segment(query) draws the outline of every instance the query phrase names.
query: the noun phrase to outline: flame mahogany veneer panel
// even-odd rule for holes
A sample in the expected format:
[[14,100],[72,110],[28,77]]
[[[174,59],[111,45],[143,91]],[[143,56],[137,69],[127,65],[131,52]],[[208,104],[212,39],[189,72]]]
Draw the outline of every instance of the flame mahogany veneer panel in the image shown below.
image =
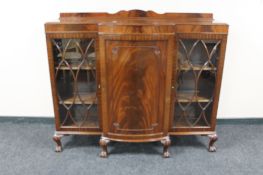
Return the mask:
[[109,123],[110,132],[133,134],[137,134],[158,132],[162,131],[164,99],[166,61],[167,55],[166,51],[167,47],[167,42],[163,41],[106,41],[106,62],[108,93],[108,106],[110,122]]

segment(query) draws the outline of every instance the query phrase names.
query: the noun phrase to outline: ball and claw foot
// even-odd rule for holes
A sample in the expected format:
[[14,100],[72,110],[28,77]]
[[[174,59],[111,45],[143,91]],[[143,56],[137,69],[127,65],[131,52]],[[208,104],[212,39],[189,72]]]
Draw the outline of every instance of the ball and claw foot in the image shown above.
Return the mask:
[[53,139],[55,142],[56,143],[55,152],[62,152],[62,148],[61,139],[63,136],[63,135],[54,134]]
[[101,151],[99,156],[102,158],[107,158],[108,156],[108,155],[107,151],[102,151],[104,150]]
[[101,158],[107,158],[108,156],[107,144],[109,143],[109,139],[105,138],[106,137],[101,137],[100,141],[99,142],[101,149],[101,151],[99,155]]
[[163,145],[163,157],[165,158],[169,158],[170,157],[170,153],[169,153],[168,149],[171,144],[171,141],[169,137],[164,138],[166,139],[161,140],[161,142]]
[[62,147],[60,146],[56,146],[55,151],[56,152],[62,152]]
[[211,152],[216,152],[216,146],[214,144],[218,139],[218,138],[217,134],[211,134],[213,135],[208,135],[209,139],[208,151]]
[[170,153],[167,151],[163,153],[163,157],[165,158],[169,158],[170,157]]

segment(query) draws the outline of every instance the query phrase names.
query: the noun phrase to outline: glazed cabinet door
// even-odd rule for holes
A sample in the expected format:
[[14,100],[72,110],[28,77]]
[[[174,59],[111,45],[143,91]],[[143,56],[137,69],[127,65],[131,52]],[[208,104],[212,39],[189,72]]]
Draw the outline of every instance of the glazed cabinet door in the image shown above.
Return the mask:
[[172,59],[168,60],[171,53],[169,53],[169,43],[174,43],[166,37],[156,39],[152,37],[142,39],[134,38],[109,37],[103,39],[103,51],[105,55],[101,57],[102,61],[104,73],[102,73],[105,79],[105,84],[101,84],[105,91],[102,91],[102,95],[105,95],[105,112],[103,116],[103,121],[106,131],[105,133],[112,138],[119,139],[140,139],[144,136],[147,138],[155,138],[163,136],[164,132],[164,124],[168,116],[165,112],[165,98],[168,94],[166,87],[171,81],[171,77],[167,76],[167,71],[171,70],[171,63],[169,68],[168,62],[173,60]]
[[66,35],[58,34],[47,34],[47,40],[49,55],[50,76],[51,76],[52,89],[56,120],[56,129],[59,131],[99,131],[100,128],[97,102],[97,75],[96,70],[97,70],[96,47],[96,36],[91,35],[83,36],[71,34]]
[[186,34],[182,35],[178,35],[176,39],[176,48],[177,66],[174,66],[174,85],[175,89],[172,115],[172,131],[180,132],[189,131],[214,131],[215,126],[219,96],[222,74],[224,59],[226,40],[226,35],[203,35]]

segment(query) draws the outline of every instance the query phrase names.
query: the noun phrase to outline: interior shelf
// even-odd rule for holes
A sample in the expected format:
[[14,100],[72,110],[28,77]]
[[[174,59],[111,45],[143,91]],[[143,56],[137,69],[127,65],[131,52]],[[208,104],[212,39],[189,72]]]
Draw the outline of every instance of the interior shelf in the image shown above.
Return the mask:
[[71,67],[69,67],[65,65],[58,67],[56,67],[56,70],[71,70],[69,69],[76,70],[80,70],[78,69],[85,70],[95,70],[96,69],[95,66],[90,66],[92,65],[85,64],[79,67],[79,64],[70,64],[69,66]]
[[201,96],[197,96],[193,94],[185,92],[179,92],[181,93],[177,93],[176,98],[178,103],[179,102],[183,103],[190,102],[209,102],[210,100],[211,99]]
[[74,101],[74,96],[67,98],[62,101],[59,102],[61,105],[64,101],[64,104],[83,104],[81,103],[88,104],[97,104],[97,101],[96,94],[97,93],[94,92],[90,93],[80,94],[80,99],[78,95],[75,96],[75,100]]
[[211,70],[215,71],[216,69],[216,67],[212,67],[206,66],[203,67],[203,65],[192,65],[194,66],[186,65],[181,65],[181,66],[177,68],[180,70],[185,71],[192,70],[196,71],[201,70]]

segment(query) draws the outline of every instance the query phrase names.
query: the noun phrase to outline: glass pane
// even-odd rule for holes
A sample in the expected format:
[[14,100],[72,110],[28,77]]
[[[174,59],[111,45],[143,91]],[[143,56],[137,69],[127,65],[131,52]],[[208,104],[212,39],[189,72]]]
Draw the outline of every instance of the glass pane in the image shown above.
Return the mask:
[[61,104],[59,109],[61,120],[61,125],[65,127],[69,127],[90,128],[98,128],[98,126],[99,126],[97,113],[98,113],[97,105],[88,105],[90,106],[82,105],[72,105],[72,107],[68,110],[62,105]]
[[96,63],[95,46],[94,39],[52,39],[53,49],[55,76],[57,91],[58,98],[59,102],[59,107],[61,126],[68,127],[98,127],[97,109],[96,84]]
[[177,103],[175,107],[175,115],[174,126],[178,128],[183,127],[192,127],[209,126],[210,124],[210,117],[206,117],[209,116],[211,113],[212,107],[211,103],[207,103],[207,107],[206,110],[202,110],[202,107],[198,106],[201,104],[195,103]]
[[211,115],[213,103],[213,98],[217,68],[217,64],[219,55],[220,40],[201,40],[185,39],[183,40],[179,40],[179,48],[177,54],[178,59],[176,93],[176,97],[174,119],[174,127],[196,127],[205,126],[209,127],[211,122]]

